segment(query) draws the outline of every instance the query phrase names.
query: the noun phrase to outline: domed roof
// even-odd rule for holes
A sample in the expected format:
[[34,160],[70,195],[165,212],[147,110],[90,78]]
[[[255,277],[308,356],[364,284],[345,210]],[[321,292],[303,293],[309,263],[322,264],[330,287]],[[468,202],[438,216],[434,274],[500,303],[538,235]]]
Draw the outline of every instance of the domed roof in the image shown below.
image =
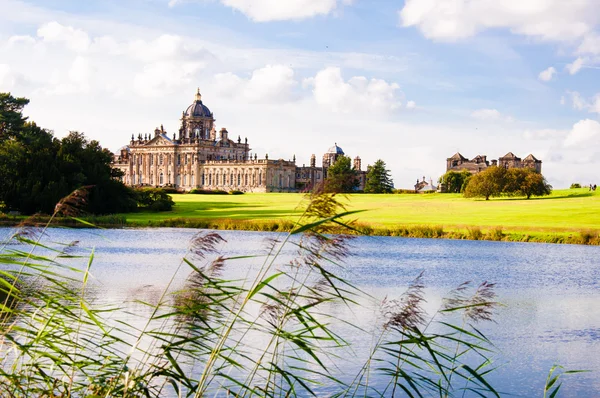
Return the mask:
[[202,103],[201,96],[199,88],[195,96],[195,101],[188,107],[184,113],[185,116],[190,117],[212,117],[212,112]]
[[344,155],[344,152],[341,147],[337,146],[337,143],[335,143],[334,146],[330,147],[327,152],[329,154],[333,154]]

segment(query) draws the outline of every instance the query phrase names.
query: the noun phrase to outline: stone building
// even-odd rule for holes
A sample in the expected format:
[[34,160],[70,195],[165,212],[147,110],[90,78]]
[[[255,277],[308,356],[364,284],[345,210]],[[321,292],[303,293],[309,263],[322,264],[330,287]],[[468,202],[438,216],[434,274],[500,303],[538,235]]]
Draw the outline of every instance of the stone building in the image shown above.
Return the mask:
[[[329,148],[322,158],[322,167],[316,167],[316,158],[315,153],[311,155],[309,166],[304,165],[296,168],[296,185],[299,191],[308,191],[317,185],[323,182],[327,175],[327,169],[336,162],[340,156],[345,156],[344,150],[335,143],[332,147]],[[364,190],[366,179],[366,171],[362,171],[362,162],[360,157],[356,156],[353,161],[353,169],[357,171],[358,183],[357,190]]]
[[541,167],[542,161],[537,159],[531,154],[523,159],[516,156],[511,152],[502,157],[497,160],[488,161],[486,155],[479,155],[470,160],[466,158],[458,152],[451,157],[447,159],[447,166],[446,171],[454,170],[455,171],[459,171],[466,170],[475,175],[490,166],[501,166],[507,168],[524,168],[526,167],[534,169],[541,174]]
[[[169,136],[162,125],[151,134],[138,134],[137,139],[133,134],[129,145],[122,147],[115,156],[113,166],[123,172],[123,183],[132,186],[169,186],[185,191],[196,189],[254,192],[272,192],[293,191],[309,189],[326,179],[327,168],[344,152],[336,144],[323,157],[323,166],[317,167],[315,163],[316,155],[312,154],[310,167],[297,167],[294,160],[269,159],[267,154],[263,159],[258,159],[257,154],[252,155],[247,138],[232,140],[226,128],[221,128],[217,133],[214,115],[204,103],[198,89],[192,104],[182,113],[179,131]],[[361,184],[360,189],[364,188],[364,172],[359,173]],[[356,157],[355,163],[360,171],[360,158]]]

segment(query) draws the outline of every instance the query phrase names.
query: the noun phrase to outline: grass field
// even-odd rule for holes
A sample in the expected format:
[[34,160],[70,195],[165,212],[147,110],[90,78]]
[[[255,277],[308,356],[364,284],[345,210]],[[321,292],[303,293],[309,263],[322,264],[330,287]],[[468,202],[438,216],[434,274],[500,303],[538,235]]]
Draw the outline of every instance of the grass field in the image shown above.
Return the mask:
[[[515,233],[521,236],[571,235],[575,233],[597,233],[600,229],[600,193],[590,192],[586,189],[556,190],[551,196],[542,198],[496,198],[489,201],[463,198],[460,194],[396,195],[380,195],[356,194],[341,196],[348,210],[366,210],[355,217],[362,224],[380,231],[391,230],[399,226],[442,227],[445,233],[461,231],[466,232],[479,227],[483,232],[500,227],[505,235]],[[173,211],[161,213],[136,213],[124,214],[129,225],[173,226],[194,220],[212,221],[218,227],[218,220],[249,225],[253,224],[286,220],[292,222],[298,219],[304,208],[304,195],[269,193],[265,194],[224,195],[172,195],[176,204]],[[523,240],[518,237],[512,240]]]

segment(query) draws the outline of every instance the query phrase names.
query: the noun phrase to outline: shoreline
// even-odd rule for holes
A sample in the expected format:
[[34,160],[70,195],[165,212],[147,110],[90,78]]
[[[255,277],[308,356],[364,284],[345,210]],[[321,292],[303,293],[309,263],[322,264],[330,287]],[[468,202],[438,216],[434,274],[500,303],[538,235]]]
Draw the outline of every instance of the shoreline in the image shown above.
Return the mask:
[[[561,244],[574,244],[600,246],[600,230],[550,231],[523,231],[505,230],[501,227],[422,225],[401,224],[389,226],[374,225],[365,223],[354,223],[355,230],[349,234],[361,236],[383,236],[413,238],[518,242],[544,243]],[[259,231],[266,232],[290,232],[296,224],[289,220],[245,220],[206,218],[175,218],[160,220],[136,221],[129,221],[123,216],[108,216],[87,217],[81,219],[63,218],[55,218],[49,226],[54,227],[81,228],[95,227],[109,229],[132,228],[188,228],[222,230]],[[6,218],[0,219],[0,227],[35,226],[42,226],[47,224],[51,217],[47,216],[34,216],[27,218],[22,217]],[[348,229],[340,227],[339,232],[348,234]]]

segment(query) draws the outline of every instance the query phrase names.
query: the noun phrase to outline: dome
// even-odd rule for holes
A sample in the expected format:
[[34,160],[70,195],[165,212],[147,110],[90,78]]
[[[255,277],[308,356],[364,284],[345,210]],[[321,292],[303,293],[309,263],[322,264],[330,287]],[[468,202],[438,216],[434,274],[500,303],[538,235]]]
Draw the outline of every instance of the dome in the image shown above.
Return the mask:
[[195,96],[195,101],[188,107],[184,113],[185,117],[212,117],[212,112],[202,103],[201,96],[199,88]]
[[341,147],[337,146],[337,142],[336,144],[328,149],[327,153],[330,154],[344,155],[344,153]]

